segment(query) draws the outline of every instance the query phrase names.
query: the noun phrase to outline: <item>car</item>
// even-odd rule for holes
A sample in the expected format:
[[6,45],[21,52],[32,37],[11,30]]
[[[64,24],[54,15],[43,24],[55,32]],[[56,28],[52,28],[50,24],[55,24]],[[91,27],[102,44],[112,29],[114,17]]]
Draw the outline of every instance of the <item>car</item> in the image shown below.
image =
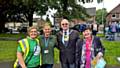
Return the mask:
[[19,34],[20,32],[16,29],[12,29],[12,34]]

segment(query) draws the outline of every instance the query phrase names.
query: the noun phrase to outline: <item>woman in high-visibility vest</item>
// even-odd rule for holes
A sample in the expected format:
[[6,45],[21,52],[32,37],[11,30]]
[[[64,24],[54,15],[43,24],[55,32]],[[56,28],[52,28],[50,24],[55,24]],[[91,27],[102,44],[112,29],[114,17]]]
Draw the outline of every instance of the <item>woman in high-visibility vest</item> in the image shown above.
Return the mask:
[[19,45],[18,43],[17,54],[17,59],[14,65],[14,68],[39,68],[40,66],[41,60],[39,59],[41,59],[40,55],[41,57],[40,53],[41,47],[40,49],[39,41],[37,37],[38,37],[38,31],[36,27],[34,26],[30,27],[28,29],[28,37],[27,37],[23,39],[18,41]]

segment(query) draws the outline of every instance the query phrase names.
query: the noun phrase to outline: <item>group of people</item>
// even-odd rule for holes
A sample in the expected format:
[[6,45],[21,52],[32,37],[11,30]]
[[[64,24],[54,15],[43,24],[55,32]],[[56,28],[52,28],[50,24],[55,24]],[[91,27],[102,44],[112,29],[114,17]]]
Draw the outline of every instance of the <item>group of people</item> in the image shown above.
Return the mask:
[[62,19],[61,23],[60,24],[62,30],[61,30],[55,35],[51,35],[51,30],[52,32],[51,26],[47,23],[44,24],[43,29],[43,35],[39,35],[37,28],[33,26],[28,28],[28,37],[25,38],[18,41],[17,55],[17,59],[14,65],[14,68],[53,68],[54,60],[54,48],[60,49],[59,50],[61,66],[63,68],[93,68],[94,66],[93,60],[96,59],[96,63],[101,57],[102,59],[104,52],[104,47],[103,47],[99,37],[93,36],[92,33],[91,28],[87,27],[83,30],[82,35],[83,33],[83,38],[80,38],[80,33],[75,30],[70,29],[69,26],[69,21],[66,19]]
[[106,39],[112,41],[116,40],[117,36],[120,36],[119,33],[120,35],[120,23],[115,21],[110,22],[108,25],[105,26],[105,35]]

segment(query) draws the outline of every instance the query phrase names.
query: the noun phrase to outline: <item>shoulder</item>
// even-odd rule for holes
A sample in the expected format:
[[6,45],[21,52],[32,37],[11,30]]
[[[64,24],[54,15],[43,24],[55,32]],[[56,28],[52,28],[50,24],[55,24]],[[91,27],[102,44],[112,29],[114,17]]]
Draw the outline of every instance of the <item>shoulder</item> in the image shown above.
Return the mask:
[[56,39],[56,36],[55,35],[51,35],[50,38]]
[[56,33],[57,36],[61,34],[62,36],[62,31],[60,31]]
[[39,35],[38,38],[39,39],[43,38],[43,35]]
[[27,40],[27,38],[23,38],[23,39],[18,40],[18,42],[22,41]]
[[76,30],[70,29],[72,30],[69,30],[73,33],[80,33]]
[[94,36],[94,40],[96,41],[100,40],[100,37]]

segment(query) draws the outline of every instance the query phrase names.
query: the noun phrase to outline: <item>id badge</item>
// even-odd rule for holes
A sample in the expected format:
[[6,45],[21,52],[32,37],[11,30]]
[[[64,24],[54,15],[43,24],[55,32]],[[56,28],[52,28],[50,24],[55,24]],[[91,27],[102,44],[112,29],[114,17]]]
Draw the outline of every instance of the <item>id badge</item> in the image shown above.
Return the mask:
[[49,50],[44,50],[45,55],[46,54],[49,53]]

